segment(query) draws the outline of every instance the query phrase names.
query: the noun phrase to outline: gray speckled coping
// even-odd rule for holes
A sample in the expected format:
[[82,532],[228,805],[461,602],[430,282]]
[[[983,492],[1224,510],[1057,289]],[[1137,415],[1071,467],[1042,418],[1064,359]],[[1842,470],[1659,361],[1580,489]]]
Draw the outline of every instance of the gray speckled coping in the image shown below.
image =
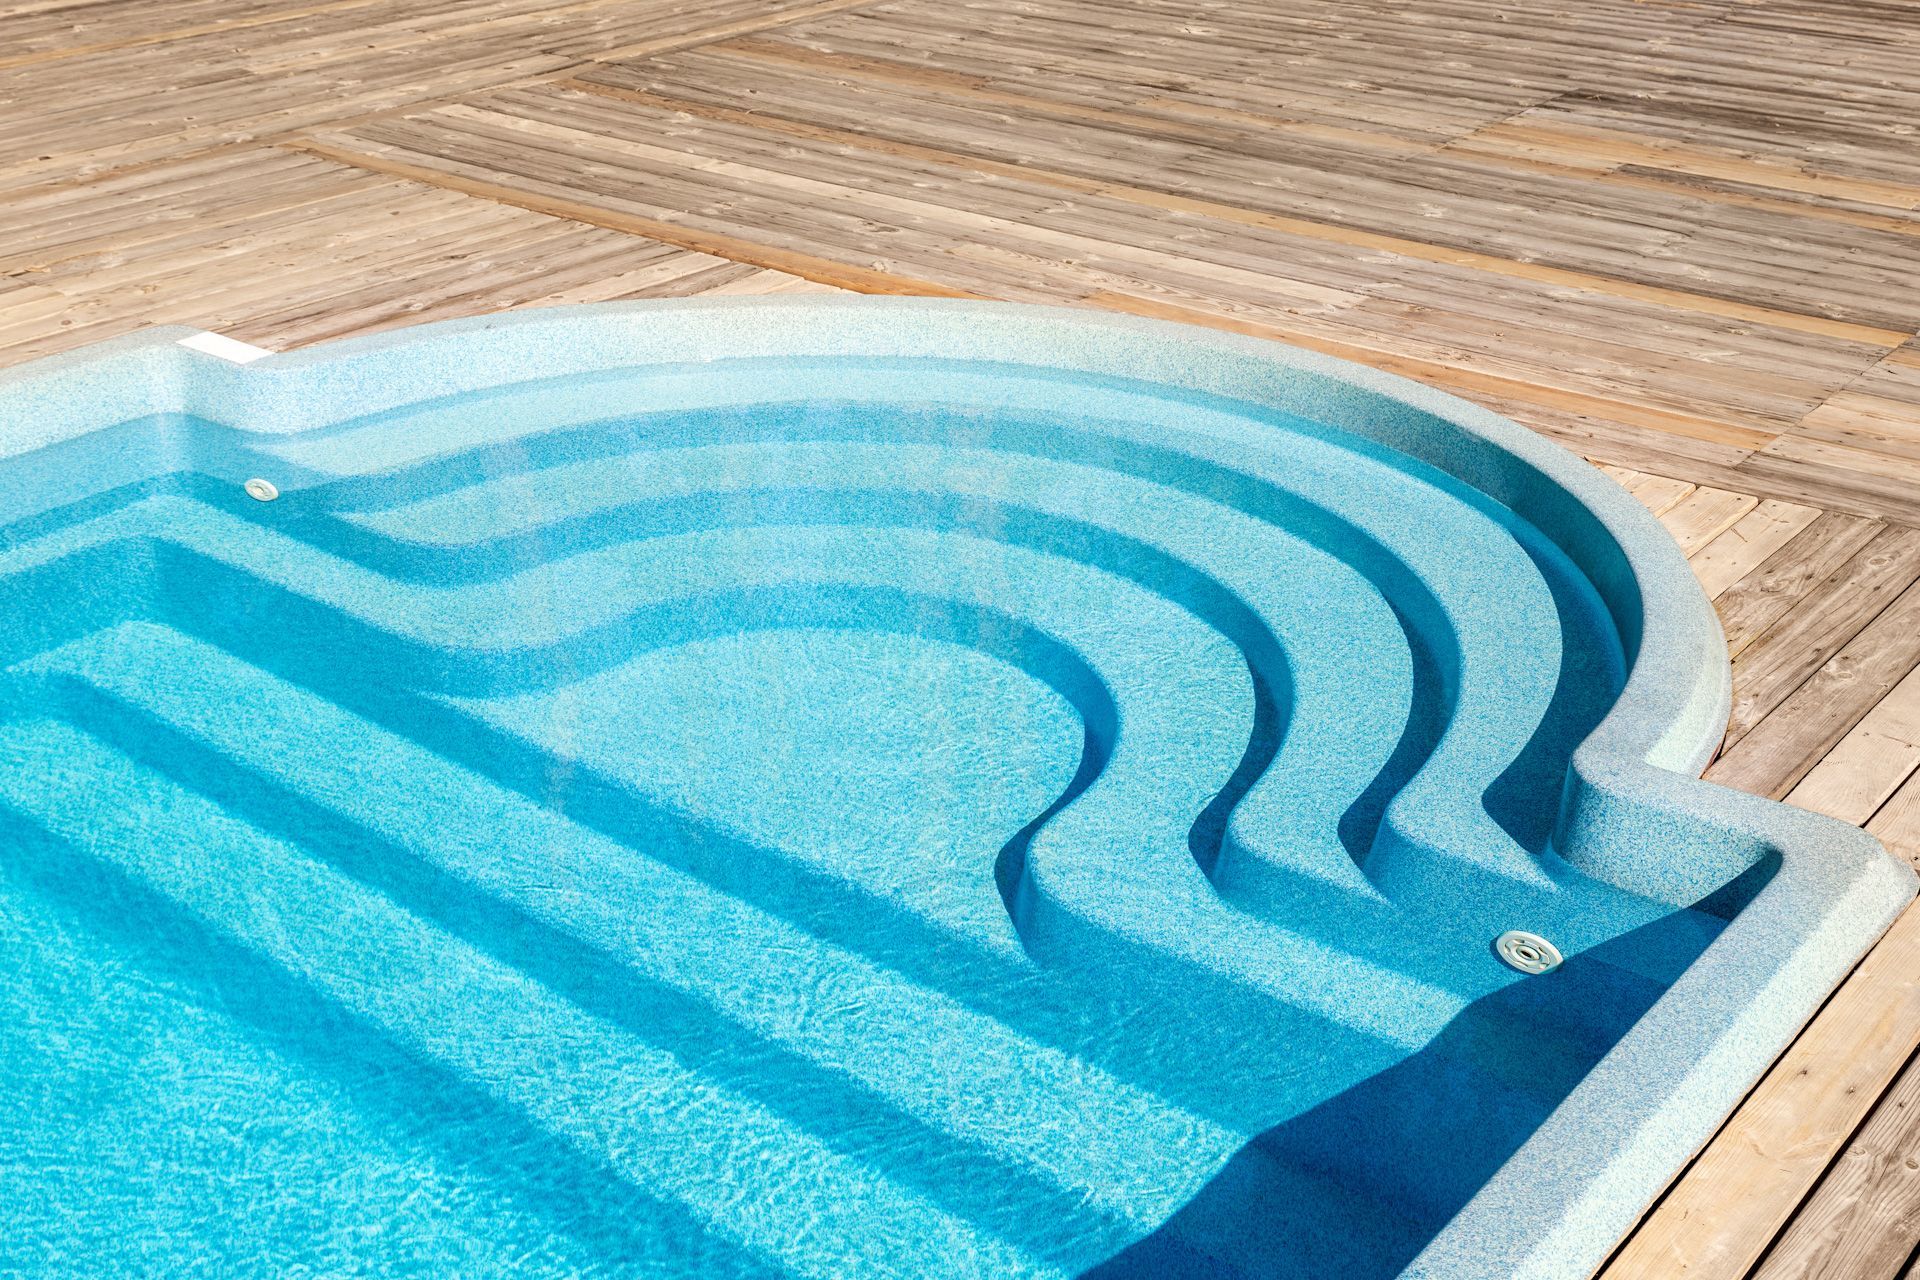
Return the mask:
[[1509,1275],[1541,1280],[1587,1276],[1914,894],[1915,875],[1857,828],[1697,780],[1722,735],[1729,702],[1729,666],[1717,618],[1673,540],[1638,502],[1573,455],[1487,410],[1399,377],[1257,339],[1090,311],[947,300],[811,298],[632,303],[521,312],[348,340],[239,365],[176,344],[194,330],[158,329],[0,374],[0,458],[142,414],[178,410],[259,432],[292,432],[458,391],[656,361],[811,355],[935,356],[1003,361],[1139,378],[1299,412],[1413,455],[1481,490],[1540,528],[1593,580],[1620,630],[1631,667],[1618,703],[1575,754],[1554,845],[1568,861],[1615,883],[1677,904],[1696,900],[1757,859],[1778,857],[1778,871],[1699,959],[1409,1267],[1408,1275],[1481,1279]]

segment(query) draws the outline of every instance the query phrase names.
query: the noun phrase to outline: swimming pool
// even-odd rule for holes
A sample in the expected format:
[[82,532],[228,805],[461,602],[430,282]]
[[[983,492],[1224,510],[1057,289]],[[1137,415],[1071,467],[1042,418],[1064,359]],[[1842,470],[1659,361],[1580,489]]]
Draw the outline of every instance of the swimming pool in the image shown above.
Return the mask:
[[1657,521],[1585,464],[1495,416],[1411,383],[1251,339],[1097,314],[991,304],[842,299],[614,304],[441,324],[241,364],[159,331],[20,368],[0,380],[0,580],[6,592],[0,738],[0,1091],[29,1102],[0,1116],[0,1199],[28,1273],[608,1275],[1584,1276],[1913,893],[1912,875],[1857,829],[1698,782],[1726,718],[1728,668],[1715,616]]

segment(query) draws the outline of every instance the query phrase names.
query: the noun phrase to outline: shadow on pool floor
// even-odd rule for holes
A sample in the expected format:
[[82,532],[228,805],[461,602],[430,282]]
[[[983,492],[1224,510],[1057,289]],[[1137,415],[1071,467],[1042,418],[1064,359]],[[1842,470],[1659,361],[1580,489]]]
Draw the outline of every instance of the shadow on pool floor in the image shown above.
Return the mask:
[[[1475,1002],[1421,1051],[1264,1133],[1241,1149],[1209,1183],[1157,1230],[1083,1274],[1082,1280],[1301,1280],[1338,1276],[1345,1280],[1380,1280],[1399,1275],[1530,1136],[1607,1050],[1643,1015],[1699,948],[1672,945],[1681,936],[1699,939],[1698,915],[1731,916],[1769,877],[1773,867],[1763,864],[1707,900],[1577,954],[1552,973],[1521,980]],[[1563,1020],[1568,1008],[1592,1013],[1592,1035],[1576,1047],[1543,1051],[1553,1032],[1528,1035],[1529,1029]],[[1663,984],[1625,975],[1620,964],[1633,955],[1642,970],[1652,954],[1674,965]],[[1505,1075],[1508,1088],[1489,1088],[1493,1074]]]

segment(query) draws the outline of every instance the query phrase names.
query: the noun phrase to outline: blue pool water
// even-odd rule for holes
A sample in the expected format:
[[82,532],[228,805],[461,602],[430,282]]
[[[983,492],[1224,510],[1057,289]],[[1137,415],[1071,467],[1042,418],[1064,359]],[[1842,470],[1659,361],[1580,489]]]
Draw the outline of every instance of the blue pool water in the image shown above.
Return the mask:
[[[1301,415],[1129,378],[975,361],[813,358],[654,365],[479,389],[276,436],[174,411],[138,417],[17,455],[0,467],[0,851],[0,1094],[6,1265],[28,1275],[1391,1276],[1410,1264],[1766,883],[1764,862],[1701,902],[1664,900],[1583,875],[1551,850],[1569,756],[1620,697],[1629,659],[1596,587],[1543,532],[1441,470]],[[1512,927],[1545,934],[1569,959],[1541,977],[1504,967],[1490,944]],[[240,484],[257,475],[283,496],[259,503]]]

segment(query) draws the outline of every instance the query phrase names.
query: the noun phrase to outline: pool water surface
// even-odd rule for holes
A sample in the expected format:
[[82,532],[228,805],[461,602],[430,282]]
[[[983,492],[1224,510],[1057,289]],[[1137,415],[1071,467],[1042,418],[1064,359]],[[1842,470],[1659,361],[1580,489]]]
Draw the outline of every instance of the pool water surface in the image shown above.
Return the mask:
[[[1785,903],[1797,846],[1735,800],[1683,801],[1724,714],[1724,657],[1672,663],[1670,710],[1619,776],[1575,761],[1611,732],[1675,605],[1646,584],[1669,566],[1546,479],[1535,507],[1370,424],[1406,406],[1170,381],[1139,365],[876,341],[729,350],[728,323],[817,332],[862,309],[689,309],[698,349],[492,372],[514,326],[446,327],[233,370],[147,344],[0,388],[27,423],[55,398],[78,423],[0,458],[0,1092],[29,1101],[0,1119],[9,1262],[28,1274],[1351,1276],[1515,1274],[1555,1231],[1605,1238],[1758,1067],[1912,890],[1883,854],[1853,853],[1846,885]],[[1475,1225],[1605,1076],[1642,1043],[1659,1058],[1618,1127],[1651,1126],[1687,1062],[1732,1043],[1735,1064],[1599,1211],[1586,1181],[1547,1188],[1540,1224]],[[526,323],[523,344],[611,343],[618,324],[684,322],[641,307]],[[1685,995],[1727,955],[1723,993],[1812,966],[1753,1031],[1744,993],[1720,1006]],[[1728,930],[1779,900],[1819,937],[1754,958]],[[182,358],[213,388],[139,405],[124,365]],[[1492,945],[1510,928],[1543,935],[1567,958],[1548,974],[1516,972]],[[1598,1138],[1567,1161],[1591,1181],[1634,1164]],[[232,389],[281,376],[308,422]],[[1657,1004],[1701,1038],[1647,1029]]]

